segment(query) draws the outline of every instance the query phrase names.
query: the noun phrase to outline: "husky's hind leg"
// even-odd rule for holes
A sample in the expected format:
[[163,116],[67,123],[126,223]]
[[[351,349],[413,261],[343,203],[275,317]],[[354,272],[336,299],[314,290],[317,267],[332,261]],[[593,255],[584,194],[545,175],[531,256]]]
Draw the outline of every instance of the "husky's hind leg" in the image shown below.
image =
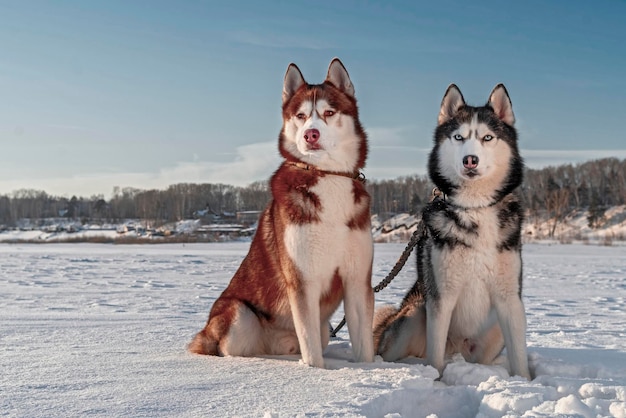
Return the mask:
[[230,356],[249,356],[261,354],[267,354],[263,342],[263,331],[261,322],[255,313],[242,301],[230,299],[218,299],[213,308],[207,324],[204,329],[197,334],[188,347],[191,352],[199,354]]
[[497,357],[502,351],[504,347],[504,338],[499,324],[496,323],[476,337],[464,340],[460,344],[456,344],[453,350],[450,350],[449,354],[452,354],[456,351],[460,351],[465,359],[469,362],[491,365]]

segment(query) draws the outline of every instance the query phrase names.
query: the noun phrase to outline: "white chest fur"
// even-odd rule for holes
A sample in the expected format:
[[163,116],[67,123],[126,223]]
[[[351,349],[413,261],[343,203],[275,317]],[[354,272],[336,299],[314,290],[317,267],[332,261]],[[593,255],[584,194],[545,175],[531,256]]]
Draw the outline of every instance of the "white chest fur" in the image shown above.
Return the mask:
[[493,208],[482,208],[473,210],[459,211],[458,216],[467,224],[476,224],[477,228],[472,232],[465,233],[462,240],[469,245],[445,246],[433,250],[432,259],[437,289],[444,299],[451,298],[456,300],[450,328],[451,334],[473,335],[495,320],[493,309],[493,297],[502,292],[515,293],[519,291],[519,275],[521,267],[521,262],[518,252],[499,251],[497,247],[500,240],[497,209]]
[[293,224],[287,227],[285,231],[284,241],[288,254],[300,272],[304,280],[316,283],[320,286],[319,290],[323,291],[329,287],[334,274],[337,270],[342,276],[348,277],[363,269],[362,265],[369,267],[371,263],[373,248],[369,225],[363,229],[354,229],[349,226],[350,220],[363,210],[367,210],[365,198],[355,203],[352,180],[341,176],[324,176],[311,190],[319,199],[322,208],[317,212],[320,221],[306,224]]

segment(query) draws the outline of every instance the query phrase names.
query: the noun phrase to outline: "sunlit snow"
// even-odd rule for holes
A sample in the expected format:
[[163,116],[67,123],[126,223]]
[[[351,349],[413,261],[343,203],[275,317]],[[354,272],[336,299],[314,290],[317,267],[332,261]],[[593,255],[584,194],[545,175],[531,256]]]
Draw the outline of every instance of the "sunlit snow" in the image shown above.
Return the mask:
[[[264,358],[224,358],[189,355],[184,347],[205,323],[211,304],[227,284],[246,253],[249,242],[186,245],[34,244],[0,244],[0,410],[3,415],[20,417],[83,416],[208,417],[213,416],[280,417],[303,416],[430,417],[569,416],[626,416],[626,247],[527,244],[524,248],[524,302],[527,309],[529,357],[534,380],[530,382],[507,374],[505,356],[498,365],[480,366],[455,358],[438,382],[435,370],[413,357],[399,363],[352,363],[347,330],[342,330],[325,352],[326,369],[309,368],[295,356]],[[416,276],[413,258],[386,290],[376,294],[377,304],[398,304]],[[373,284],[377,284],[389,271],[404,248],[404,244],[376,244]],[[339,309],[332,321],[337,324],[344,313]]]

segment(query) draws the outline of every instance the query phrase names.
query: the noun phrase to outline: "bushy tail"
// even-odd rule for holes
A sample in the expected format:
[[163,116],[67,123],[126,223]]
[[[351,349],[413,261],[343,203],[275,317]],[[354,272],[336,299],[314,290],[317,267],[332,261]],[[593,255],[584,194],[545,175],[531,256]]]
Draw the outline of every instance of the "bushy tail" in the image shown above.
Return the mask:
[[189,351],[196,354],[207,355],[219,355],[218,346],[218,341],[208,336],[205,328],[196,335],[189,345],[188,348]]
[[376,311],[374,321],[374,336],[375,350],[377,354],[382,356],[385,361],[396,361],[408,356],[424,357],[426,354],[426,317],[423,305],[409,303],[404,305],[400,309],[396,309],[392,306],[385,306]]
[[381,344],[385,332],[396,315],[398,310],[393,306],[389,305],[385,305],[375,311],[373,325],[374,346],[376,354],[381,354]]

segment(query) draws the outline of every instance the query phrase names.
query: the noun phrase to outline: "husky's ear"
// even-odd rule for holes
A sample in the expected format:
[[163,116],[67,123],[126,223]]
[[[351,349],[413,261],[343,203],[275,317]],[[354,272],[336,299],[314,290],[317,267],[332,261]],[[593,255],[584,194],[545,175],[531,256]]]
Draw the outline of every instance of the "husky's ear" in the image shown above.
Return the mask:
[[515,122],[515,117],[512,108],[512,104],[507,91],[503,84],[498,84],[493,90],[490,95],[489,100],[487,104],[492,107],[498,118],[509,125],[513,126]]
[[304,77],[302,75],[298,67],[292,62],[288,67],[285,76],[282,96],[283,104],[287,102],[298,89],[300,87],[305,83]]
[[354,88],[347,71],[344,66],[338,58],[334,58],[331,62],[329,66],[326,81],[328,81],[343,91],[350,96],[354,97]]
[[454,117],[459,109],[466,104],[462,94],[458,87],[454,84],[451,84],[448,88],[442,100],[441,107],[438,118],[438,124],[440,125]]

